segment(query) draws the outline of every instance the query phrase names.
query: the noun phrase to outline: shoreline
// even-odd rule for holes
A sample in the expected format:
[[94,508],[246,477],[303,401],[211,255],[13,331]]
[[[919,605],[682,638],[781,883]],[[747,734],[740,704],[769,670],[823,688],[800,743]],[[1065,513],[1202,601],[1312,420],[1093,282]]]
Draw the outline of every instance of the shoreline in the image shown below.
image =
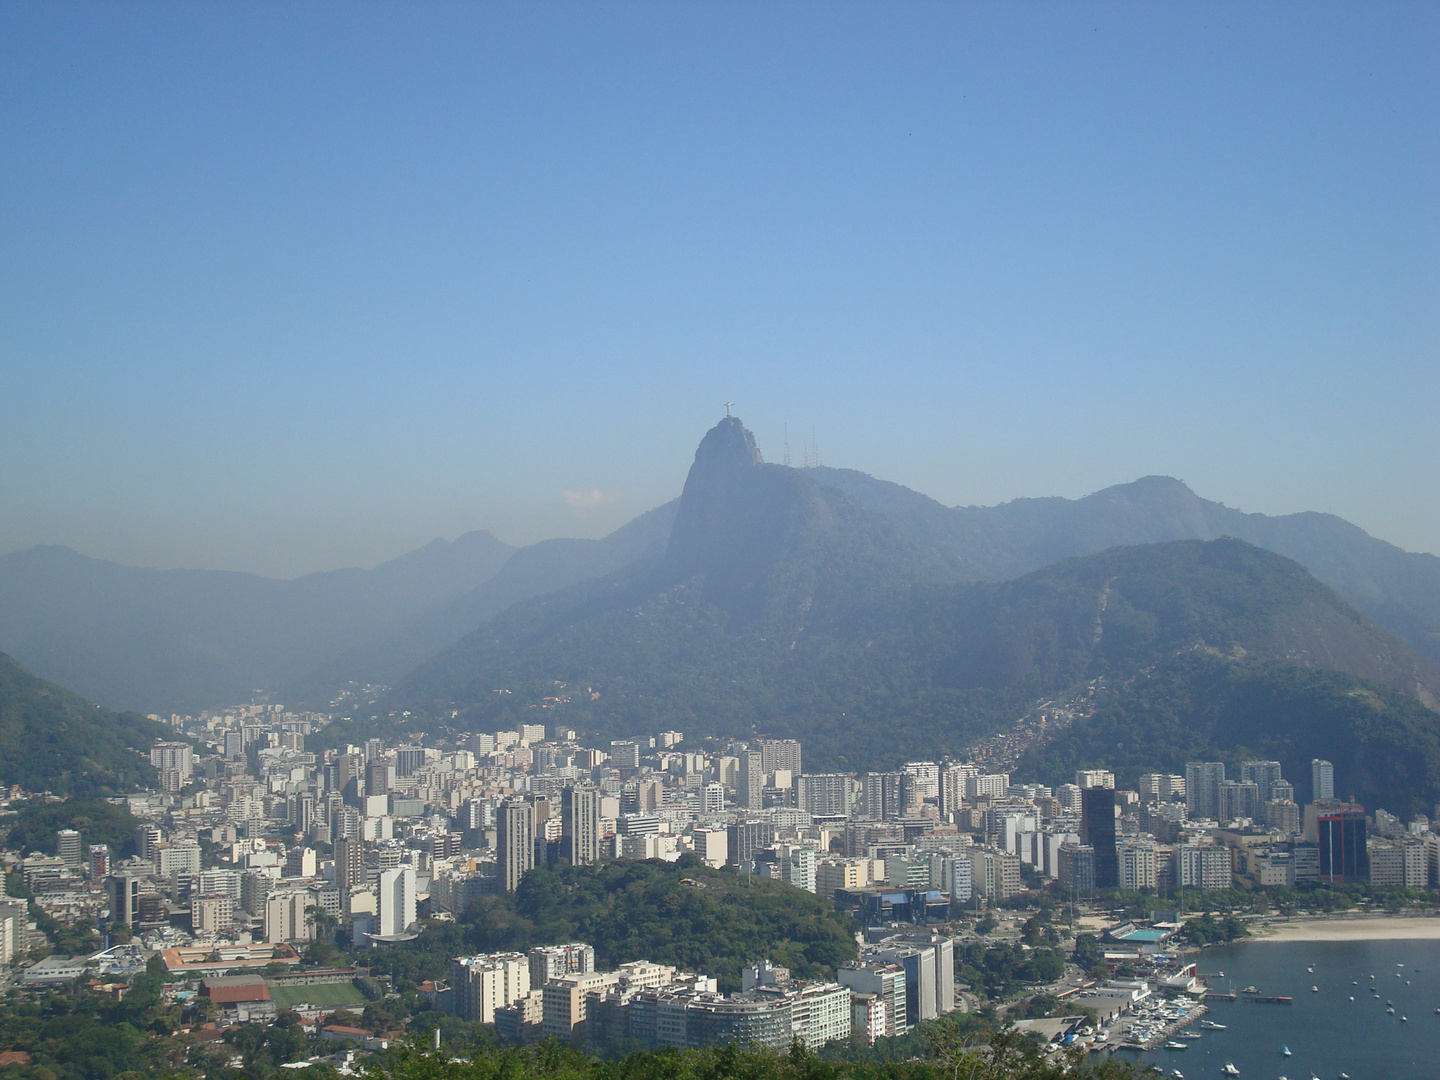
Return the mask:
[[1340,916],[1289,920],[1281,922],[1271,922],[1251,930],[1251,936],[1235,942],[1341,942],[1395,940],[1440,940],[1440,916]]

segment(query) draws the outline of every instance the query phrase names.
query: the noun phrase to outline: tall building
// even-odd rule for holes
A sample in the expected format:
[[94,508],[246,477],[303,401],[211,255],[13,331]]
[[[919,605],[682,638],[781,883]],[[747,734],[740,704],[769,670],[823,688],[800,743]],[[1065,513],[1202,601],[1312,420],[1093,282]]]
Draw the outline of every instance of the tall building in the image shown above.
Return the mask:
[[724,812],[725,804],[725,786],[717,781],[713,781],[705,785],[702,795],[703,803],[703,813],[708,814],[720,814]]
[[785,770],[790,772],[793,778],[802,775],[802,750],[800,741],[792,739],[760,739],[759,744],[762,757],[762,769],[766,776],[771,776],[778,771]]
[[1077,770],[1075,784],[1080,789],[1095,787],[1115,789],[1115,778],[1112,771],[1099,769]]
[[902,773],[896,772],[870,773],[864,776],[862,782],[862,806],[864,818],[879,821],[897,819],[903,815],[902,792]]
[[1312,778],[1312,803],[1335,799],[1334,776],[1334,767],[1332,763],[1322,759],[1313,759],[1311,764]]
[[744,750],[739,753],[739,768],[737,778],[737,807],[743,810],[748,809],[757,810],[763,808],[763,794],[765,783],[765,776],[763,764],[763,753],[758,750]]
[[534,810],[531,804],[518,799],[510,799],[500,807],[497,816],[497,835],[499,874],[503,889],[508,892],[515,891],[526,873],[534,867]]
[[1158,870],[1157,851],[1154,845],[1148,841],[1137,841],[1131,838],[1118,846],[1118,886],[1128,891],[1157,888]]
[[901,769],[908,779],[909,797],[908,802],[917,803],[927,800],[934,800],[938,806],[940,798],[940,767],[937,763],[929,761],[906,762]]
[[1095,891],[1095,853],[1092,847],[1067,841],[1059,846],[1057,857],[1057,876],[1062,892],[1067,896],[1077,899],[1084,899],[1093,896]]
[[462,1019],[485,1024],[493,1023],[495,1009],[507,1007],[527,996],[531,991],[530,966],[525,954],[507,953],[456,958],[451,964],[451,1012]]
[[1094,883],[1097,890],[1119,887],[1119,867],[1116,840],[1115,794],[1113,789],[1102,787],[1090,787],[1081,790],[1081,842],[1094,851]]
[[1274,784],[1282,780],[1282,772],[1280,762],[1274,761],[1249,760],[1241,763],[1241,781],[1256,784],[1259,790],[1259,801],[1261,805],[1277,797],[1273,790]]
[[358,838],[342,836],[335,841],[334,848],[335,883],[340,897],[342,912],[348,913],[350,909],[350,898],[351,890],[366,883],[366,873],[364,863],[363,842]]
[[732,865],[742,866],[754,861],[756,855],[774,844],[775,827],[771,821],[756,820],[733,823],[727,830],[727,856]]
[[850,809],[849,795],[852,779],[848,774],[830,773],[822,774],[800,775],[797,780],[798,808],[814,816],[847,816]]
[[970,764],[947,763],[940,768],[940,810],[943,817],[948,820],[960,809],[966,793],[966,783],[968,779],[979,775],[979,768]]
[[1360,808],[1338,809],[1320,812],[1316,818],[1321,880],[1328,883],[1366,881],[1369,876],[1369,862],[1365,813]]
[[1219,786],[1216,819],[1221,822],[1228,822],[1243,818],[1255,821],[1261,818],[1263,804],[1259,785],[1254,782],[1224,780]]
[[138,858],[149,859],[153,858],[152,848],[162,840],[163,835],[160,829],[151,823],[145,822],[136,827],[136,845]]
[[561,794],[562,853],[573,865],[588,865],[600,861],[600,806],[601,792],[593,786],[566,787]]
[[93,880],[99,882],[111,873],[111,855],[107,844],[93,844],[89,846],[90,868],[90,875]]
[[530,950],[528,957],[530,987],[540,988],[551,979],[574,974],[590,974],[596,971],[594,947],[584,942],[573,942],[563,945],[537,947]]
[[1225,765],[1220,762],[1191,762],[1186,764],[1185,786],[1187,811],[1191,819],[1217,820],[1220,811],[1219,798],[1220,785],[1225,779]]
[[82,861],[82,852],[81,835],[78,831],[71,829],[62,829],[57,831],[56,837],[58,855],[67,866],[79,868]]
[[381,871],[379,884],[378,913],[379,935],[384,936],[402,935],[416,922],[416,875],[413,867],[406,865]]

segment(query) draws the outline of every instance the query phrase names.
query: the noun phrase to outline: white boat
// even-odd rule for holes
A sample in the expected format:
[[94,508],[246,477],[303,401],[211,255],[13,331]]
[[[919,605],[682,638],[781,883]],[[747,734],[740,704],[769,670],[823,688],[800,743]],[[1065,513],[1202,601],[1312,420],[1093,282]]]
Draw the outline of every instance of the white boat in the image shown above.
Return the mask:
[[1313,964],[1312,963],[1308,968],[1308,972],[1312,973],[1316,970]]
[[1318,993],[1318,986],[1312,984],[1311,991],[1313,993]]
[[1400,1018],[1401,1022],[1408,1022],[1408,1017],[1402,1015]]
[[1184,1080],[1183,1074],[1177,1069],[1171,1071],[1170,1076],[1174,1080]]
[[1292,1052],[1288,1046],[1284,1046],[1281,1051],[1282,1055],[1286,1057],[1292,1056]]
[[1232,1062],[1227,1061],[1221,1070],[1222,1074],[1229,1076],[1239,1076],[1240,1072]]
[[1226,1030],[1226,1025],[1207,1019],[1201,1022],[1201,1027],[1210,1030]]

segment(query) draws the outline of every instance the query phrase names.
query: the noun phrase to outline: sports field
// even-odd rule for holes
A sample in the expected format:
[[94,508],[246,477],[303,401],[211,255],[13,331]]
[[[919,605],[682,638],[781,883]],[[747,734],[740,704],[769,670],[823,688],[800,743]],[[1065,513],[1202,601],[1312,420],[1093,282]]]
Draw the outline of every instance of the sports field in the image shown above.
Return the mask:
[[366,1002],[364,995],[349,982],[328,984],[270,987],[271,996],[280,1010],[292,1008],[300,1002],[326,1008],[357,1007],[362,1008]]

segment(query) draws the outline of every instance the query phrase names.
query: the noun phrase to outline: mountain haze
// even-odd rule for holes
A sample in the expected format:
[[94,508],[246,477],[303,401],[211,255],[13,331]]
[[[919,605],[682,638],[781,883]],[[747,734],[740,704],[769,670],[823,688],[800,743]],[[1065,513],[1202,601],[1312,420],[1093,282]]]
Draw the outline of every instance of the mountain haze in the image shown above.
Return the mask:
[[191,711],[244,700],[304,674],[344,649],[354,647],[492,577],[515,550],[482,531],[448,542],[438,540],[369,570],[345,569],[280,580],[223,571],[141,569],[86,557],[64,547],[39,547],[0,556],[0,647],[45,676],[111,706],[163,712]]
[[1108,488],[1080,499],[1048,498],[1019,499],[992,507],[948,507],[915,491],[851,470],[818,467],[809,471],[821,482],[844,491],[863,506],[887,517],[907,538],[936,552],[962,580],[1005,581],[1070,557],[1098,552],[1112,546],[1233,536],[1295,559],[1374,621],[1402,637],[1433,662],[1440,663],[1440,557],[1400,549],[1333,515],[1309,512],[1278,516],[1242,512],[1200,497],[1179,480],[1155,475]]
[[1433,702],[1440,691],[1440,674],[1410,647],[1367,620],[1294,561],[1234,539],[1138,545],[1071,559],[1006,583],[955,583],[955,559],[813,474],[763,463],[739,420],[725,420],[703,439],[681,498],[667,554],[506,611],[400,682],[389,702],[467,730],[542,719],[605,737],[674,727],[736,737],[759,731],[807,739],[807,759],[817,767],[871,768],[913,757],[962,752],[974,740],[1006,726],[1044,698],[1093,679],[1131,680],[1159,662],[1197,650],[1239,663],[1265,662],[1336,671]]

